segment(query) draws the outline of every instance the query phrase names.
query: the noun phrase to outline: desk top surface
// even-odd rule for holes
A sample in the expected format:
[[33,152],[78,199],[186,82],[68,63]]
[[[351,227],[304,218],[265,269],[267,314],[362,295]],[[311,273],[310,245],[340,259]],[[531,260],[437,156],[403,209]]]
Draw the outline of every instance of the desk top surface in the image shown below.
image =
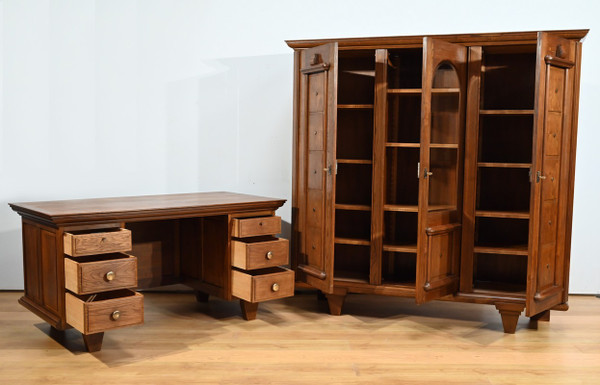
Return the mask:
[[66,200],[16,203],[9,203],[10,207],[21,215],[59,224],[93,221],[100,221],[113,220],[117,221],[134,220],[142,220],[146,218],[166,219],[199,215],[221,215],[233,212],[241,212],[253,210],[275,210],[285,203],[284,199],[271,198],[228,192],[201,192],[195,193],[138,196],[106,198]]

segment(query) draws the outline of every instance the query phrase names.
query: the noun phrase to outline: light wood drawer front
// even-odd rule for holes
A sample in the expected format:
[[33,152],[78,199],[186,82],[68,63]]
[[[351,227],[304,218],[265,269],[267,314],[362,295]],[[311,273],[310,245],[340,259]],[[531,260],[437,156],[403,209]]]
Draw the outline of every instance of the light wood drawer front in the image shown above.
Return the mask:
[[76,234],[68,233],[64,233],[64,250],[65,254],[76,257],[99,254],[130,251],[132,247],[132,240],[131,231],[126,229],[117,229],[112,231],[96,232]]
[[91,296],[76,296],[70,293],[66,293],[66,319],[68,324],[84,334],[92,334],[122,327],[144,323],[143,304],[143,296],[139,293],[134,292],[130,290],[120,290],[115,292],[104,293],[98,294],[92,302],[85,302]]
[[294,272],[286,268],[279,267],[247,272],[243,272],[236,270],[232,270],[232,294],[236,297],[251,302],[260,302],[275,299],[293,296],[294,292]]
[[281,232],[281,218],[277,216],[272,216],[268,217],[246,218],[233,218],[233,225],[232,236],[240,238],[268,235],[274,235]]
[[289,243],[287,239],[282,239],[270,237],[266,240],[262,240],[254,242],[236,241],[232,241],[232,265],[241,269],[250,270],[289,264]]
[[115,253],[106,255],[89,257],[81,257],[76,260],[65,258],[65,288],[77,294],[87,294],[127,288],[133,288],[137,286],[137,258],[123,253]]

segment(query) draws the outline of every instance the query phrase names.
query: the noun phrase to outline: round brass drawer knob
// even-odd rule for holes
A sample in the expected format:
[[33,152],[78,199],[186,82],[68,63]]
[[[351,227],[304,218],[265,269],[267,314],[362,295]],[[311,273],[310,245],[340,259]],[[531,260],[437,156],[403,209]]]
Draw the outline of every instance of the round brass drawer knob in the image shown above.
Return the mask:
[[110,271],[105,274],[105,278],[107,281],[111,281],[115,279],[116,275],[115,272],[111,271]]
[[271,288],[273,292],[278,292],[280,288],[279,284],[278,283],[274,283],[272,286],[272,288]]
[[117,320],[119,319],[121,315],[120,311],[117,310],[115,311],[111,314],[111,319],[116,321]]
[[266,254],[266,258],[267,260],[271,260],[273,257],[273,253],[272,251],[268,251]]

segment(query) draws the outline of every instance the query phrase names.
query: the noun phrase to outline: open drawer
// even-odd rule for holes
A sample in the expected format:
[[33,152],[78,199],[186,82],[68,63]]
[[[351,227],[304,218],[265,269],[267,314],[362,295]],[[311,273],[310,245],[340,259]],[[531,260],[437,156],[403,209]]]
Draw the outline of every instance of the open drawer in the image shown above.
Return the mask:
[[232,270],[232,294],[236,297],[252,303],[293,296],[294,292],[294,271],[280,267],[271,268],[244,272],[237,270]]
[[80,257],[75,260],[67,258],[64,259],[65,271],[65,288],[77,294],[88,294],[126,288],[133,288],[137,286],[137,258],[123,253],[112,253],[95,256],[88,256]]
[[144,323],[143,302],[143,295],[130,290],[125,289],[110,292],[81,296],[74,295],[70,293],[66,293],[66,317],[67,323],[79,331],[84,334],[92,334],[122,327],[140,324]]
[[247,270],[251,270],[289,264],[289,241],[286,239],[282,239],[271,236],[267,236],[238,240],[232,240],[232,266]]
[[132,240],[131,231],[127,229],[117,228],[115,229],[107,229],[103,231],[66,232],[63,237],[64,245],[64,253],[72,257],[76,257],[99,254],[130,251],[132,248]]
[[277,216],[270,216],[266,217],[240,218],[232,218],[232,236],[239,238],[251,237],[277,234],[281,232],[281,218]]

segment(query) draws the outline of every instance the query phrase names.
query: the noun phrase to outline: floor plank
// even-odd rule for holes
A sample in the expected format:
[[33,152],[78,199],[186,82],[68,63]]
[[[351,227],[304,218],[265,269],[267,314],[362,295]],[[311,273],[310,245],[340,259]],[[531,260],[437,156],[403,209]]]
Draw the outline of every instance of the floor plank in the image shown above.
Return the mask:
[[0,292],[0,383],[15,384],[184,384],[305,384],[309,383],[344,384],[594,384],[600,380],[600,299],[593,296],[571,296],[569,312],[552,312],[550,323],[540,322],[535,331],[525,317],[521,317],[515,335],[503,334],[499,315],[493,306],[444,302],[435,302],[417,306],[412,299],[377,296],[351,295],[347,297],[341,317],[327,315],[327,301],[319,301],[314,293],[302,292],[292,298],[260,304],[257,321],[243,321],[238,303],[212,299],[207,303],[197,303],[193,294],[145,293],[145,325],[106,332],[102,352],[85,353],[81,335],[73,329],[51,336],[50,326],[16,303],[20,292]]

